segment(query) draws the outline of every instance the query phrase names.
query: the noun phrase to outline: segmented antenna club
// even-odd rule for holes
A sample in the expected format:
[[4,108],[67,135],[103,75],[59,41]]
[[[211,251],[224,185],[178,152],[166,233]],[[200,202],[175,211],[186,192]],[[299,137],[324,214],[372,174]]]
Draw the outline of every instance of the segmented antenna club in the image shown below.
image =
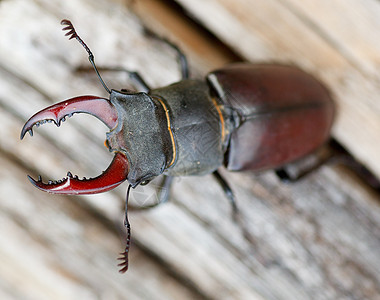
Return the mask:
[[94,69],[101,83],[105,89],[111,95],[111,91],[107,86],[100,75],[100,74],[95,64],[94,60],[94,56],[92,52],[85,42],[82,40],[75,30],[74,26],[73,25],[70,20],[64,19],[61,21],[61,25],[66,26],[61,30],[65,31],[69,31],[65,34],[65,36],[69,36],[69,40],[73,39],[74,38],[82,45],[87,52],[89,56],[88,58]]

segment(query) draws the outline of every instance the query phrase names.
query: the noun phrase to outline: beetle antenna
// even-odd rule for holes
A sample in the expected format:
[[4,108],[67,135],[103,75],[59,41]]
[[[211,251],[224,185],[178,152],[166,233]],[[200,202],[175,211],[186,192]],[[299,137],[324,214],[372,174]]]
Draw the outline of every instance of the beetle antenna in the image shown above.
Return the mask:
[[61,25],[66,26],[61,30],[65,31],[69,31],[64,35],[66,36],[70,36],[69,39],[70,40],[74,38],[82,45],[87,52],[89,56],[88,58],[94,69],[101,83],[106,91],[110,94],[112,93],[103,80],[95,64],[94,60],[94,56],[93,54],[87,45],[79,36],[76,32],[74,27],[70,20],[65,19],[61,21]]
[[126,246],[124,252],[120,253],[120,257],[117,259],[123,262],[117,265],[122,268],[118,271],[121,273],[125,273],[128,269],[128,264],[129,262],[128,257],[130,245],[131,232],[130,228],[130,224],[128,220],[128,203],[131,186],[132,185],[129,185],[127,191],[125,207],[125,214],[124,225],[126,229]]

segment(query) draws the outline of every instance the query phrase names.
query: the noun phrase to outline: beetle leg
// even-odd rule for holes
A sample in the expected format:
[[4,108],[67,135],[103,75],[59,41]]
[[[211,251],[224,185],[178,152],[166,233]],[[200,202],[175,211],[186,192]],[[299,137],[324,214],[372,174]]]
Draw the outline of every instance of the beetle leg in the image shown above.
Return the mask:
[[160,204],[165,203],[168,201],[170,193],[170,188],[172,184],[174,177],[170,176],[164,175],[163,179],[159,187],[158,191],[158,197],[159,201],[158,201],[157,205]]
[[155,203],[154,204],[142,207],[140,208],[145,209],[147,209],[155,207],[159,205],[160,204],[166,203],[168,201],[170,193],[170,188],[172,184],[174,177],[172,176],[163,175],[163,178],[161,182],[158,187],[158,201]]
[[135,211],[140,210],[144,210],[153,208],[168,201],[170,193],[170,188],[172,184],[174,177],[172,176],[163,175],[163,178],[159,185],[157,189],[158,193],[157,197],[158,201],[154,203],[149,205],[139,206],[132,206],[131,204],[130,208]]
[[235,199],[234,195],[231,188],[230,187],[223,177],[220,174],[217,170],[213,172],[213,175],[219,184],[222,188],[227,197],[231,204],[232,208],[232,215],[234,220],[237,220],[237,217],[239,212]]
[[[21,132],[21,140],[28,131],[32,135],[34,125],[38,126],[47,122],[52,121],[58,126],[66,117],[70,117],[75,113],[87,113],[96,117],[111,129],[115,128],[117,124],[117,112],[113,105],[106,99],[93,96],[82,96],[66,100],[46,108],[32,116],[25,124]],[[113,160],[107,170],[97,177],[90,179],[80,179],[68,172],[67,177],[62,180],[53,182],[43,183],[41,177],[37,180],[29,177],[29,179],[34,186],[44,191],[57,194],[90,194],[104,192],[114,188],[127,179],[129,168],[127,159],[124,154],[117,152]]]
[[171,47],[171,48],[177,52],[177,58],[180,65],[181,71],[181,76],[182,80],[188,79],[190,77],[189,74],[189,70],[188,61],[186,56],[178,46],[167,39],[163,37],[158,35],[147,27],[144,28],[145,34],[158,40],[166,44]]
[[[135,71],[131,71],[127,69],[120,67],[108,67],[104,66],[106,67],[98,67],[98,70],[102,72],[126,72],[129,78],[132,82],[132,84],[137,91],[144,92],[148,92],[152,89],[149,86],[139,73]],[[88,72],[93,70],[91,67],[81,66],[76,69],[77,72]]]
[[350,169],[372,188],[378,192],[380,192],[380,180],[370,171],[362,164],[353,157],[335,140],[331,139],[328,144],[327,144],[320,150],[324,150],[322,154],[316,153],[318,156],[318,160],[314,164],[310,166],[306,169],[299,171],[295,174],[289,172],[284,168],[278,169],[275,171],[280,180],[286,183],[289,182],[295,182],[305,177],[313,171],[324,165],[344,165]]
[[296,161],[290,163],[275,170],[276,175],[282,182],[286,183],[295,182],[300,180],[307,176],[314,171],[318,169],[322,166],[326,164],[333,163],[335,158],[343,153],[337,148],[331,140],[330,142],[317,150],[313,153],[303,158]]
[[320,167],[329,163],[333,157],[330,157],[330,158],[323,160],[317,162],[317,163],[310,167],[304,170],[299,170],[299,172],[295,174],[292,173],[287,170],[286,166],[283,167],[275,170],[276,175],[282,182],[287,183],[293,183],[303,179],[316,170],[320,168]]
[[281,168],[276,170],[275,169],[275,173],[278,178],[283,182],[287,183],[288,182],[293,182],[298,180],[300,178],[293,177],[289,174],[285,168]]

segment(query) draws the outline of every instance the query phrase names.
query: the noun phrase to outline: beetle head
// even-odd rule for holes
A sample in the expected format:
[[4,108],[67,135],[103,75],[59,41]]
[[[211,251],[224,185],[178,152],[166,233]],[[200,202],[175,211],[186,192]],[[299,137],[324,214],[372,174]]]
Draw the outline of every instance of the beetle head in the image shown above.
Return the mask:
[[44,191],[59,194],[90,194],[104,192],[112,189],[127,179],[133,188],[142,182],[148,181],[161,174],[165,169],[168,159],[172,154],[172,149],[167,147],[169,138],[167,132],[162,129],[166,126],[163,108],[146,93],[130,93],[111,90],[110,100],[93,96],[82,96],[69,99],[46,108],[32,116],[23,127],[21,134],[21,140],[28,131],[33,136],[33,126],[38,126],[52,120],[58,127],[66,117],[70,117],[75,113],[85,113],[93,115],[103,122],[110,130],[107,134],[106,146],[115,154],[114,158],[107,170],[97,177],[89,179],[80,179],[68,172],[67,177],[59,181],[44,183],[40,176],[38,180],[28,177],[34,186]]
[[142,182],[151,180],[155,177],[163,173],[169,161],[173,151],[167,129],[167,123],[164,109],[160,103],[144,92],[135,93],[131,92],[123,92],[112,90],[110,97],[110,101],[117,112],[117,126],[107,134],[107,144],[111,150],[123,153],[127,158],[129,165],[128,182],[134,187]]

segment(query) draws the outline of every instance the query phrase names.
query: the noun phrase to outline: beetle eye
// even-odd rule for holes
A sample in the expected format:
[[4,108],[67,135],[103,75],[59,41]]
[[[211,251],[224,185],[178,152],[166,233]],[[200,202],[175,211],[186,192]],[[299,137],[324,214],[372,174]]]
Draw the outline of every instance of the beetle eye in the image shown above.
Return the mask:
[[146,185],[151,181],[149,180],[145,180],[141,182],[140,185],[142,186]]

